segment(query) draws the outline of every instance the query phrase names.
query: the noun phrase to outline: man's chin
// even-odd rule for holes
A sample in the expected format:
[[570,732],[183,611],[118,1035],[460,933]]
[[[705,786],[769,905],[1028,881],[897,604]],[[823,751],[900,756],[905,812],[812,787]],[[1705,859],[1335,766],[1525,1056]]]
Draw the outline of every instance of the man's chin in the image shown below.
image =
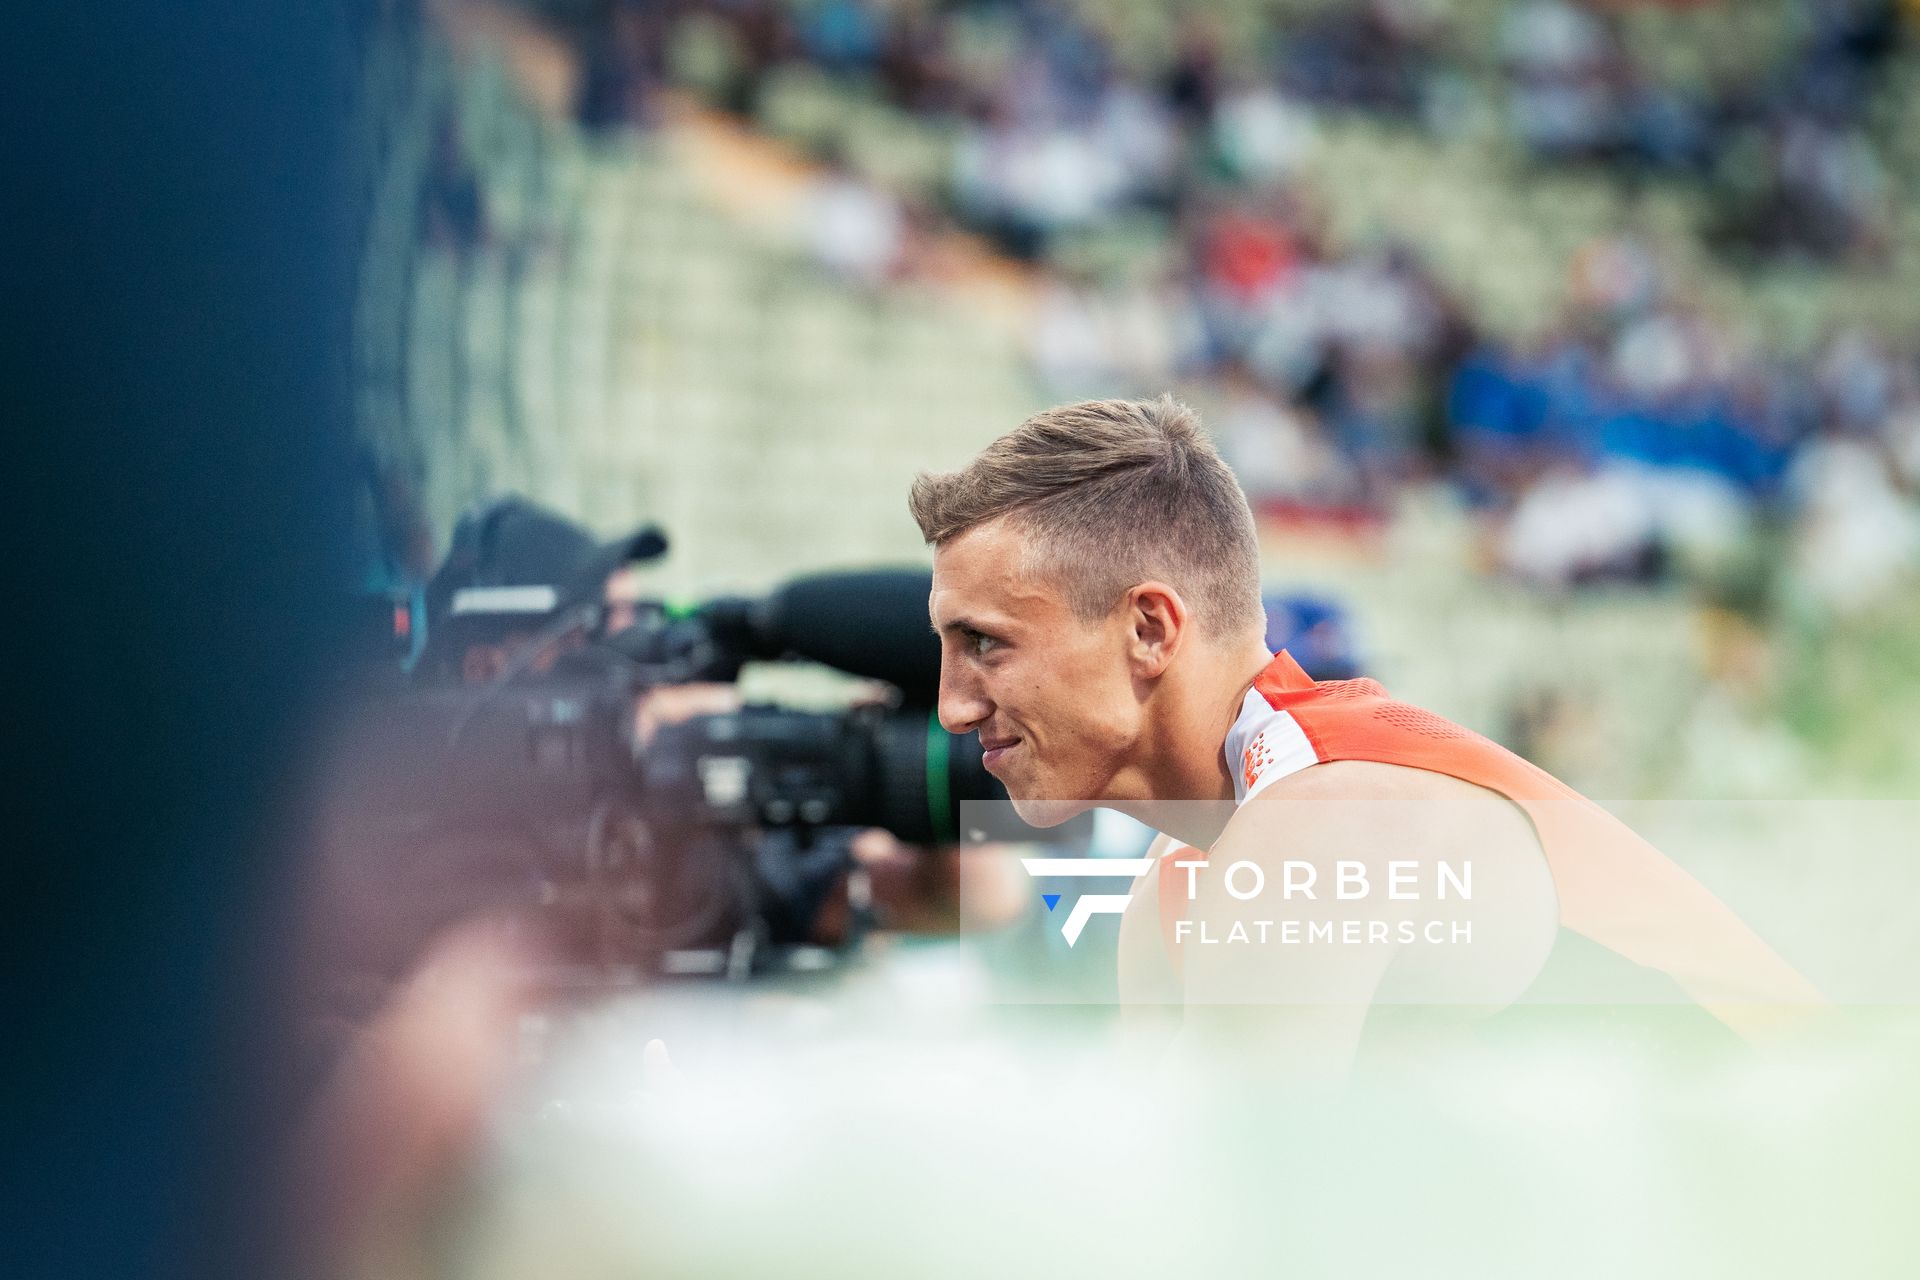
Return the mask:
[[1045,829],[1058,826],[1080,815],[1092,807],[1094,802],[1081,800],[1041,799],[1009,796],[1015,813],[1021,821],[1032,827]]

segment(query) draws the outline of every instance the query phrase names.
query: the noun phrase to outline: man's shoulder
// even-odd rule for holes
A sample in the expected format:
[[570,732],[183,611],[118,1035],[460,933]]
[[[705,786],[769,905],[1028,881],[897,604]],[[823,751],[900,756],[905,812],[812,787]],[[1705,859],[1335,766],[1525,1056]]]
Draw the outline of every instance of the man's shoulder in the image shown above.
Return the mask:
[[[1441,773],[1372,761],[1323,763],[1281,781],[1242,805],[1208,855],[1216,876],[1200,881],[1197,915],[1238,910],[1228,878],[1235,862],[1253,862],[1261,874],[1240,873],[1240,883],[1280,884],[1282,907],[1307,922],[1363,916],[1432,941],[1425,928],[1440,920],[1452,939],[1456,925],[1466,925],[1473,945],[1426,949],[1402,993],[1498,1006],[1520,995],[1554,946],[1560,914],[1556,886],[1532,822],[1518,806],[1499,793]],[[1335,895],[1306,899],[1306,887],[1336,885]],[[1338,884],[1362,886],[1352,901],[1341,902]],[[1287,885],[1301,886],[1301,897],[1286,899]]]
[[1282,778],[1238,808],[1215,850],[1233,850],[1240,856],[1256,856],[1262,850],[1294,851],[1287,856],[1398,857],[1441,857],[1471,848],[1484,857],[1504,854],[1533,862],[1542,855],[1531,821],[1518,806],[1494,790],[1436,771],[1385,763],[1355,760],[1326,762]]
[[1254,811],[1259,802],[1275,795],[1297,800],[1332,800],[1405,801],[1428,803],[1467,803],[1486,800],[1505,802],[1498,792],[1437,770],[1363,759],[1342,759],[1322,762],[1279,779],[1241,808]]

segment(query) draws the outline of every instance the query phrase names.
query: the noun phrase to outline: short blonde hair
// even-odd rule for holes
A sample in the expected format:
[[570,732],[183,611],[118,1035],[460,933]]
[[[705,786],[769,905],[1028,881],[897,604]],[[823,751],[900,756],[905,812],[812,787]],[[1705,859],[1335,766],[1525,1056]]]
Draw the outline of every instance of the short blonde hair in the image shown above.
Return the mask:
[[1132,585],[1158,577],[1182,592],[1203,632],[1219,636],[1264,631],[1256,534],[1251,511],[1237,480],[1208,439],[1194,410],[1166,395],[1152,401],[1102,400],[1065,405],[1038,413],[988,446],[958,472],[918,475],[909,495],[909,508],[928,544],[936,547],[985,522],[1010,516],[1029,537],[1026,562],[1015,569],[1060,582],[1077,616],[1090,621],[1105,615]]

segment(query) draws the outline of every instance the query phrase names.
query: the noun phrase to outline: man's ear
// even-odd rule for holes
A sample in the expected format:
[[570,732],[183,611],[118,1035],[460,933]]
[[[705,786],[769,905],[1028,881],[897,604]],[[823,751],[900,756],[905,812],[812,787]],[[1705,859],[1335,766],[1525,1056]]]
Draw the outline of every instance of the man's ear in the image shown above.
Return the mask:
[[1129,653],[1139,676],[1156,677],[1163,672],[1186,639],[1191,620],[1187,606],[1177,591],[1163,582],[1148,581],[1131,588],[1126,599]]

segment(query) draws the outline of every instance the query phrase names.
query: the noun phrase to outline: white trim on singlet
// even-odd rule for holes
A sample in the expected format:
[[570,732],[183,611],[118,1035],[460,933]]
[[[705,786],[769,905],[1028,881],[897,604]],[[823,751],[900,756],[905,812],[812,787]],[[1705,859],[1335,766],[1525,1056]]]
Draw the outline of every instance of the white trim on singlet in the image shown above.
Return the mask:
[[1302,729],[1288,712],[1273,708],[1256,688],[1247,691],[1240,714],[1227,734],[1223,749],[1235,791],[1236,805],[1241,805],[1278,780],[1319,762],[1318,756]]

